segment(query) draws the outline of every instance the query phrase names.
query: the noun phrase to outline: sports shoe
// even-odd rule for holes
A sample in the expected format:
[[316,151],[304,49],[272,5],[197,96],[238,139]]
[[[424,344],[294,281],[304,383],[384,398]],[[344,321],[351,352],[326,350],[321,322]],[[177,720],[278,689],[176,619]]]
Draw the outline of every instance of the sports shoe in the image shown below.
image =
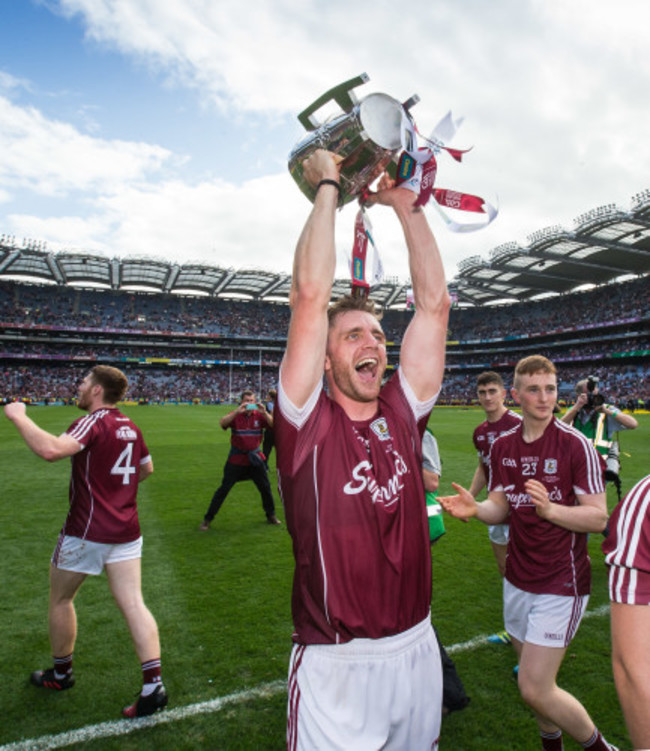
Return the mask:
[[517,679],[518,679],[519,667],[519,665],[518,664],[513,667],[513,676]]
[[210,522],[209,522],[204,519],[200,524],[198,529],[201,531],[206,531],[210,529]]
[[126,717],[131,718],[142,717],[151,715],[160,710],[164,709],[168,702],[168,697],[164,687],[161,683],[152,693],[147,696],[140,695],[136,701],[131,705],[124,708],[121,713]]
[[487,641],[491,643],[507,644],[511,644],[511,640],[507,632],[505,630],[493,634],[487,637]]
[[73,672],[71,671],[61,678],[56,678],[54,668],[35,671],[30,675],[30,682],[36,686],[59,691],[65,690],[74,686],[75,680]]
[[267,523],[273,525],[280,525],[283,523],[274,515],[272,515],[267,517]]

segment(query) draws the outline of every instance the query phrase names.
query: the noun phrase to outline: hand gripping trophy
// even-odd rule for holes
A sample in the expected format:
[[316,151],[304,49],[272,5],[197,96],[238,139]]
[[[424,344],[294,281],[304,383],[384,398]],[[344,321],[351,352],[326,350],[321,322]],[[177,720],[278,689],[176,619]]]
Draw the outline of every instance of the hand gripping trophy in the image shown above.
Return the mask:
[[[372,93],[359,100],[353,89],[368,82],[369,77],[364,73],[327,91],[297,116],[309,135],[295,146],[289,157],[289,170],[297,185],[310,201],[314,201],[315,189],[304,178],[302,164],[316,149],[326,149],[340,157],[340,206],[357,199],[361,206],[355,225],[352,271],[353,292],[367,293],[368,285],[364,279],[365,254],[368,241],[374,246],[370,222],[363,205],[370,186],[383,172],[388,172],[396,183],[419,194],[416,206],[422,206],[430,202],[452,232],[469,232],[485,227],[497,217],[498,209],[481,197],[448,189],[434,187],[437,168],[436,155],[444,151],[459,163],[466,152],[444,145],[453,138],[463,119],[454,120],[450,112],[438,123],[429,137],[425,139],[418,131],[410,111],[420,98],[415,94],[403,103],[383,93]],[[444,208],[483,214],[483,222],[459,223],[450,217]],[[340,108],[341,112],[320,123],[316,117],[316,111],[333,102]],[[425,143],[419,146],[418,137]]]

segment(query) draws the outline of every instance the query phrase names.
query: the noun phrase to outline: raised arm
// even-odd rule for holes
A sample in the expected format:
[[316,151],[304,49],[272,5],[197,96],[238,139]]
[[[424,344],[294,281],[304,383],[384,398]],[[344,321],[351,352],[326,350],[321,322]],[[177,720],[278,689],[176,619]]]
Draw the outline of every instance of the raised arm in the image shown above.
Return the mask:
[[266,406],[263,403],[259,403],[259,410],[263,415],[266,421],[267,427],[271,429],[274,427],[274,423],[273,414],[267,410]]
[[[603,404],[600,411],[603,412],[623,429],[632,430],[638,428],[638,421],[633,416],[623,412],[614,405],[607,404]],[[616,427],[617,431],[620,427]]]
[[77,440],[64,433],[58,437],[38,427],[26,414],[25,404],[16,402],[8,404],[4,408],[5,416],[14,423],[19,433],[29,448],[40,457],[48,461],[53,462],[74,455],[84,448]]
[[415,313],[404,335],[400,356],[400,366],[407,381],[420,401],[428,400],[439,391],[443,375],[450,300],[447,290],[444,269],[436,241],[423,211],[413,205],[418,196],[410,190],[392,187],[392,181],[382,180],[379,192],[370,198],[369,204],[378,203],[392,206],[402,226],[407,246],[411,279],[415,304]]
[[576,401],[562,416],[560,420],[566,424],[572,425],[575,418],[584,405],[586,405],[588,398],[586,394],[582,393],[577,396]]
[[246,409],[246,404],[242,403],[236,408],[222,417],[219,422],[220,426],[223,430],[229,429],[238,414],[243,413]]
[[[292,312],[286,349],[281,368],[281,380],[284,391],[292,403],[299,408],[304,405],[323,375],[328,330],[327,311],[330,299],[336,264],[335,238],[335,215],[339,195],[336,186],[324,183],[317,191],[313,207],[301,234],[295,251],[290,302]],[[304,176],[312,185],[318,185],[321,180],[332,180],[338,182],[339,170],[333,154],[319,149],[304,162]]]

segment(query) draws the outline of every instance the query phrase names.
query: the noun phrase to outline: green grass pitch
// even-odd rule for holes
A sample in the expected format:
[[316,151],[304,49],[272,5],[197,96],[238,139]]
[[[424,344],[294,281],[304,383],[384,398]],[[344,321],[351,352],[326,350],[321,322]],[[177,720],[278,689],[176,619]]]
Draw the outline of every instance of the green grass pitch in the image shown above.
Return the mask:
[[[155,462],[155,474],[141,486],[139,506],[144,536],[143,583],[145,598],[159,624],[163,649],[163,674],[170,696],[168,723],[130,723],[130,733],[106,737],[106,723],[114,720],[119,734],[129,721],[119,721],[121,707],[132,701],[140,686],[140,671],[125,625],[112,601],[104,577],[88,578],[77,599],[79,632],[75,655],[76,687],[60,694],[40,691],[27,683],[30,671],[51,665],[47,627],[48,562],[67,509],[68,461],[50,465],[30,453],[8,421],[0,419],[0,532],[3,605],[0,616],[2,660],[0,747],[32,739],[42,741],[14,746],[27,749],[59,747],[105,749],[283,749],[286,699],[284,690],[291,640],[290,596],[292,568],[290,540],[285,527],[268,526],[253,483],[237,484],[207,533],[197,529],[221,474],[230,436],[217,425],[227,407],[149,407],[124,408],[143,429]],[[493,751],[539,748],[535,721],[519,698],[512,671],[515,661],[512,647],[473,643],[452,654],[472,702],[467,709],[443,719],[441,748],[456,751]],[[433,617],[445,645],[464,644],[501,628],[501,586],[484,526],[477,522],[463,524],[446,516],[447,533],[434,547]],[[562,667],[559,683],[581,699],[609,740],[626,749],[630,748],[611,676],[606,579],[598,535],[589,541],[593,564],[593,591],[588,613]],[[468,485],[476,465],[470,434],[483,415],[478,409],[435,408],[430,424],[438,438],[443,462],[442,493],[450,492],[452,479]],[[621,435],[624,491],[648,471],[650,415],[639,415],[640,429]],[[27,410],[40,426],[58,434],[79,414],[74,408],[38,407]],[[181,710],[225,697],[224,705],[192,715]],[[65,735],[56,742],[51,738],[86,727],[88,737]],[[272,477],[279,518],[283,516]],[[608,492],[611,509],[616,499],[611,487]],[[567,738],[566,749],[579,748]]]

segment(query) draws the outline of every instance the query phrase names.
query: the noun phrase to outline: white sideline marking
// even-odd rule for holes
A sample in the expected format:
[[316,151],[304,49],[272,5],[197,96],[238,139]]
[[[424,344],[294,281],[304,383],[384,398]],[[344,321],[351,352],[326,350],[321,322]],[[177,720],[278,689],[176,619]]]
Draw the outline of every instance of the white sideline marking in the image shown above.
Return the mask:
[[224,697],[163,711],[147,717],[131,720],[127,719],[105,722],[54,735],[47,736],[11,743],[0,747],[1,751],[41,751],[58,748],[81,742],[89,742],[101,738],[126,735],[135,731],[185,719],[200,714],[216,712],[229,705],[242,703],[251,699],[268,697],[286,690],[286,681],[279,680],[273,682],[262,684],[256,688],[237,692]]
[[[447,653],[450,654],[471,650],[488,642],[488,637],[484,635],[480,635],[468,641],[462,643],[458,643],[445,648]],[[583,617],[583,620],[593,617],[601,616],[609,613],[610,608],[609,603],[591,611],[586,611]],[[0,747],[0,751],[3,751],[3,747]]]
[[[252,689],[236,692],[229,695],[211,700],[159,712],[152,716],[133,720],[126,719],[101,723],[58,734],[20,741],[0,746],[0,751],[45,751],[83,742],[89,742],[102,738],[126,735],[142,729],[183,720],[193,716],[220,711],[224,707],[245,702],[254,699],[274,696],[286,690],[286,680],[278,680],[260,685]],[[471,650],[489,643],[486,636],[482,635],[465,642],[452,645],[446,648],[448,655]],[[594,610],[586,612],[583,619],[601,616],[609,612],[609,605],[604,605]]]

